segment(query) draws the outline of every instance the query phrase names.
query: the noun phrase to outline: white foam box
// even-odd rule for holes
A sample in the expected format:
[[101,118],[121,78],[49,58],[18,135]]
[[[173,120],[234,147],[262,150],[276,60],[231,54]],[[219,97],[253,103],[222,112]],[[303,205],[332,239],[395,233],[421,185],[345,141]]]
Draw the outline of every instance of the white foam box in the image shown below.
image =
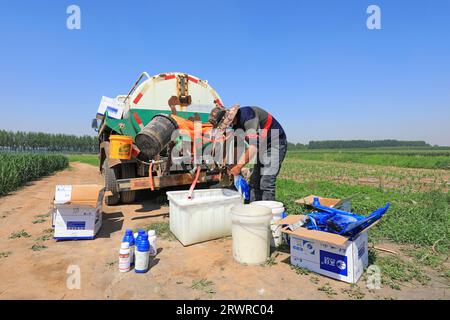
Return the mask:
[[97,113],[97,117],[101,119],[104,115],[107,110],[108,112],[108,117],[115,119],[121,119],[123,114],[124,108],[124,104],[116,99],[103,96],[102,97]]
[[184,246],[229,236],[231,235],[231,208],[235,205],[243,203],[243,199],[240,194],[236,191],[225,189],[211,189],[201,190],[199,189],[194,191],[192,199],[188,199],[188,191],[177,191],[167,192],[169,203],[170,214],[169,216],[170,230]]
[[94,239],[102,224],[102,206],[104,194],[104,187],[99,185],[57,185],[55,190],[53,222],[54,232],[54,239],[59,240],[75,240]]
[[[309,230],[303,227],[299,227],[292,231],[285,227],[281,231],[290,235],[290,260],[292,265],[307,269],[313,272],[335,279],[350,283],[356,283],[363,273],[368,264],[368,238],[367,229],[373,226],[373,224],[352,238],[345,237],[340,235],[314,230]],[[305,219],[304,215],[291,215],[277,223],[285,225],[291,225]]]

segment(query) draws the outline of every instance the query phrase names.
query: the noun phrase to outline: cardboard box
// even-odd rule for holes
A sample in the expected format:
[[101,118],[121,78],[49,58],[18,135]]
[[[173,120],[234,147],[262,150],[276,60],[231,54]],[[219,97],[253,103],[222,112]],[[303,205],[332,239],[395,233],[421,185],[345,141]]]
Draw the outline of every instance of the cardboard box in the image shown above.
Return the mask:
[[319,198],[320,204],[325,206],[332,207],[333,207],[341,201],[341,199],[333,198],[326,198],[318,196],[313,195],[309,195],[309,196],[296,200],[295,203],[302,205],[312,205],[313,202],[315,197]]
[[121,119],[123,114],[124,108],[124,104],[116,99],[103,96],[102,97],[97,113],[97,118],[102,118],[107,110],[108,112],[108,117],[115,119]]
[[[368,265],[368,239],[367,230],[377,223],[375,223],[360,232],[356,237],[350,238],[335,234],[314,230],[309,230],[303,227],[299,227],[292,231],[287,227],[282,228],[282,232],[290,235],[290,242],[291,264],[295,266],[305,268],[311,271],[339,280],[350,283],[356,283]],[[298,223],[306,218],[304,215],[291,215],[279,221],[278,224],[289,225]]]
[[97,185],[57,185],[55,189],[55,197],[54,202],[55,208],[53,217],[54,235],[54,239],[59,240],[71,240],[94,239],[102,224],[102,206],[104,194],[104,190],[103,186]]

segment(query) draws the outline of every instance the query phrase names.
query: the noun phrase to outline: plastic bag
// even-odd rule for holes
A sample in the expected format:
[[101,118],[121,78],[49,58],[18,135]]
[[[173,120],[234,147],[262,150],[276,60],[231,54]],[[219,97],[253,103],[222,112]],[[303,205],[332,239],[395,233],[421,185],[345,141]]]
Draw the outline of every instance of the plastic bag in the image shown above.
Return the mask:
[[366,228],[381,218],[387,211],[390,206],[388,202],[385,207],[380,208],[373,212],[367,217],[337,209],[321,205],[319,199],[315,198],[312,206],[320,211],[317,212],[313,212],[307,215],[307,219],[305,225],[308,229],[317,230],[348,236],[353,236],[357,234],[362,230]]
[[249,201],[250,199],[250,188],[246,181],[241,175],[236,175],[238,176],[234,176],[234,184],[236,188],[238,191],[246,201]]

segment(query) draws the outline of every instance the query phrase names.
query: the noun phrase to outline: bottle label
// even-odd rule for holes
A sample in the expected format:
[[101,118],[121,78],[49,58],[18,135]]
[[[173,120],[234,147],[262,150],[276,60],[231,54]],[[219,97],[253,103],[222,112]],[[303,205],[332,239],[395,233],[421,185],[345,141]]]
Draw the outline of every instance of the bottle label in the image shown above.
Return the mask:
[[148,269],[149,259],[149,253],[148,251],[144,252],[136,251],[135,254],[135,270],[142,271],[144,271]]
[[128,253],[126,254],[119,254],[119,270],[122,271],[128,271],[130,268],[130,254]]

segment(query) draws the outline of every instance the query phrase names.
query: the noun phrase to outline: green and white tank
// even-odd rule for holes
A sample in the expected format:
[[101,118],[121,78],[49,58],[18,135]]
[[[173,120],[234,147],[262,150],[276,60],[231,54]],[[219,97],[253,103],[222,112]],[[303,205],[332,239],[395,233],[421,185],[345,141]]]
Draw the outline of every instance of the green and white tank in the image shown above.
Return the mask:
[[[216,92],[206,81],[188,74],[175,72],[171,73],[163,73],[151,77],[144,72],[130,91],[129,95],[121,95],[116,97],[116,100],[123,102],[124,109],[122,119],[113,119],[105,115],[104,121],[105,125],[117,133],[134,137],[141,130],[143,126],[147,125],[156,114],[164,113],[169,114],[175,111],[177,115],[187,119],[193,117],[197,114],[203,122],[207,122],[210,111],[216,106],[223,106],[220,96]],[[172,97],[177,97],[181,104],[173,106],[173,111],[169,105],[169,99]]]

